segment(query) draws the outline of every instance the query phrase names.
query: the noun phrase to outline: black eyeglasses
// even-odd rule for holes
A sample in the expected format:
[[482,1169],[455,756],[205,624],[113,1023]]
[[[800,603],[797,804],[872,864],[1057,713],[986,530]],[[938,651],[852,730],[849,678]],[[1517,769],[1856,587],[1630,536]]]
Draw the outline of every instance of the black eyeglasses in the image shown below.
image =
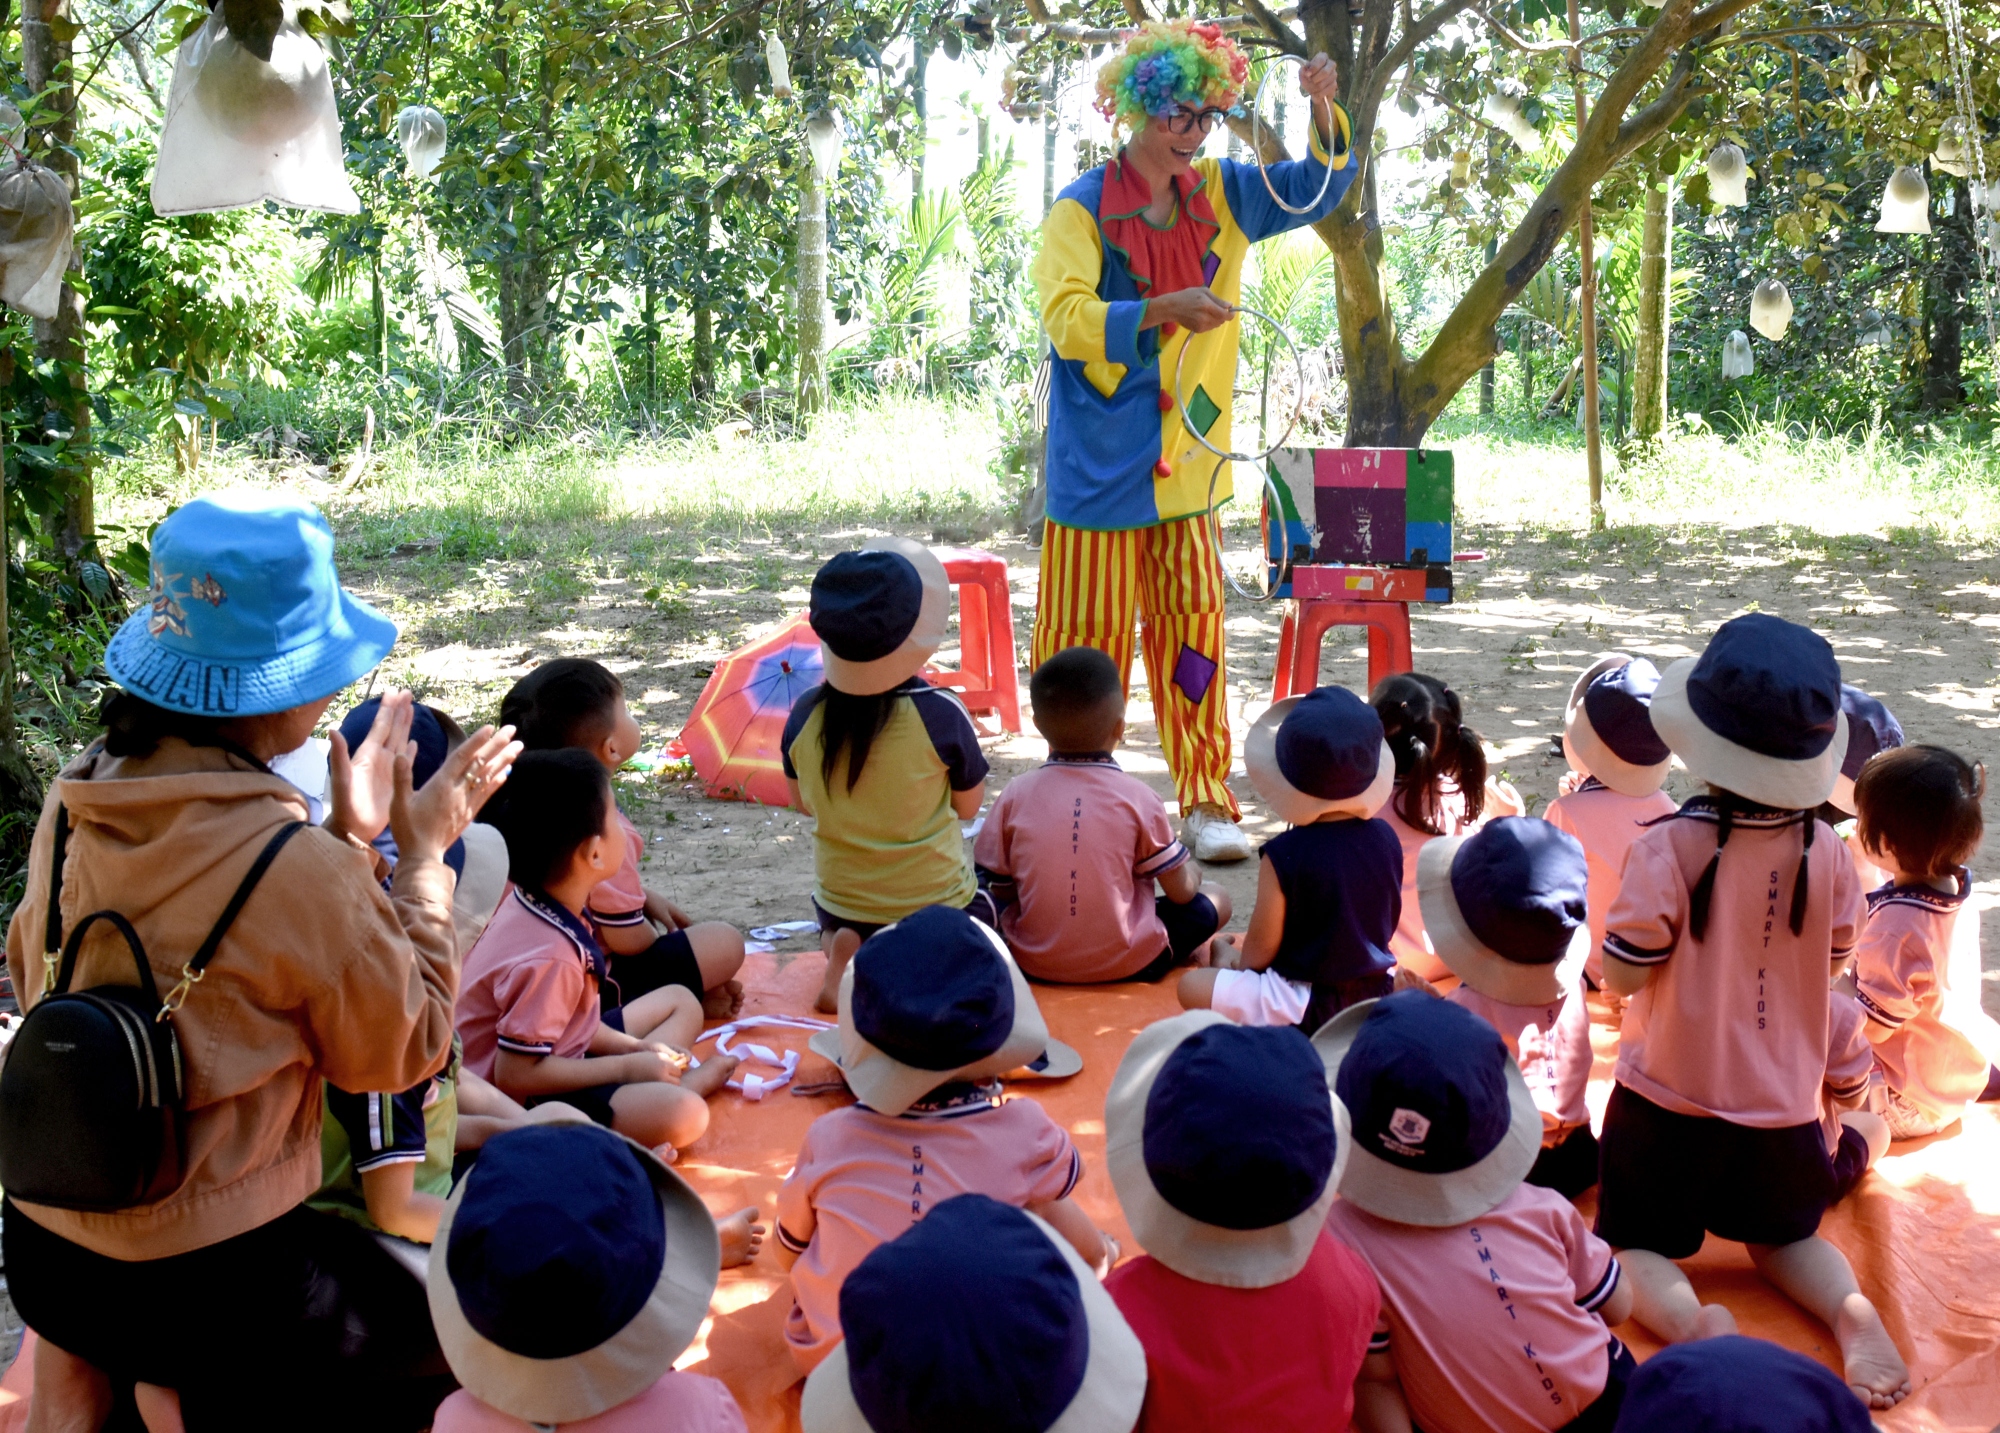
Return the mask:
[[1214,107],[1208,107],[1197,111],[1179,110],[1165,117],[1172,133],[1184,136],[1198,129],[1204,135],[1210,133],[1226,116],[1227,111]]

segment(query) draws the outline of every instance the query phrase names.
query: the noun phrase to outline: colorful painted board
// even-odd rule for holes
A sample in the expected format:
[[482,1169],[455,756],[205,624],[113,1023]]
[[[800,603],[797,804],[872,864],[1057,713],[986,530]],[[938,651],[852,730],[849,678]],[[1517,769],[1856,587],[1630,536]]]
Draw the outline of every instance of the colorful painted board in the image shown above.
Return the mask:
[[[1414,569],[1424,573],[1422,602],[1449,603],[1452,593],[1453,459],[1448,451],[1351,448],[1283,449],[1270,456],[1269,467],[1284,506],[1284,531],[1270,530],[1268,554],[1275,568],[1288,543],[1295,570],[1311,567]],[[1399,581],[1396,586],[1406,592],[1411,584]]]

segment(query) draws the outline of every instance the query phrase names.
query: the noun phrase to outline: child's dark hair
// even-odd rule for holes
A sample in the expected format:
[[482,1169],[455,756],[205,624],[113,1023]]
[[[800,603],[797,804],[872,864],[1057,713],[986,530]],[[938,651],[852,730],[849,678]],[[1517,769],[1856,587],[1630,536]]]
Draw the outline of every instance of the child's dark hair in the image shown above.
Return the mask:
[[162,739],[176,738],[195,746],[227,746],[220,736],[221,720],[160,707],[126,691],[114,691],[104,700],[98,719],[104,730],[105,750],[114,757],[144,757],[153,755]]
[[1900,869],[1928,881],[1950,876],[1969,860],[1983,837],[1982,803],[1986,784],[1983,764],[1970,764],[1946,748],[1915,743],[1883,752],[1869,761],[1855,782],[1858,831],[1863,849],[1889,856]]
[[1448,777],[1462,794],[1465,823],[1477,822],[1483,811],[1488,766],[1479,734],[1463,724],[1460,698],[1444,683],[1425,674],[1392,674],[1377,685],[1371,698],[1396,762],[1396,780],[1392,806],[1400,818],[1414,828],[1436,835],[1445,835],[1441,782]]
[[613,729],[616,702],[624,695],[621,681],[603,665],[587,659],[559,658],[544,663],[512,685],[501,703],[500,724],[515,726],[516,736],[530,752],[574,747],[595,748]]
[[1029,681],[1034,723],[1054,752],[1087,753],[1106,750],[1124,710],[1123,684],[1115,662],[1101,650],[1080,646],[1059,651],[1037,667]]
[[517,885],[539,892],[566,874],[575,852],[592,837],[603,835],[612,799],[609,777],[601,763],[585,749],[569,748],[527,752],[517,759],[504,785],[484,806],[478,818],[500,830],[509,854],[509,878]]
[[830,788],[843,750],[848,754],[847,786],[850,793],[857,788],[873,743],[885,727],[897,701],[908,694],[897,689],[868,695],[849,694],[826,683],[816,689],[822,711],[821,779]]

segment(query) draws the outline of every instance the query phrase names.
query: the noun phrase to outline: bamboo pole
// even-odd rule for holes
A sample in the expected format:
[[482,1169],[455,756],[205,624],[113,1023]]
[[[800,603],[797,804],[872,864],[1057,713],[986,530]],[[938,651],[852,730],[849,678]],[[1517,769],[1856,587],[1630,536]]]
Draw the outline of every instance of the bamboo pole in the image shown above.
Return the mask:
[[[1579,210],[1579,244],[1582,272],[1581,333],[1584,392],[1584,413],[1592,531],[1602,531],[1605,526],[1602,486],[1603,478],[1599,376],[1597,359],[1596,284],[1591,200],[1586,188]],[[1571,42],[1570,65],[1574,90],[1577,132],[1580,138],[1586,121],[1586,103],[1584,98],[1579,0],[1568,0],[1568,22]]]

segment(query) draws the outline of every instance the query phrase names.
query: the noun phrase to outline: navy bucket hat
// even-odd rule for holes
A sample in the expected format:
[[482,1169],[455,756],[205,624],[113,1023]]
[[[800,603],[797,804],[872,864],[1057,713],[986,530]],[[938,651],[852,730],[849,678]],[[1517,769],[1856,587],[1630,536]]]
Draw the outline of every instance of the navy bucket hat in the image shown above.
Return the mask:
[[904,537],[879,538],[860,551],[837,554],[816,573],[811,587],[809,621],[821,641],[826,679],[836,690],[852,695],[873,695],[891,690],[918,673],[943,642],[950,611],[950,586],[943,565],[928,547]]
[[932,1433],[974,1428],[982,1433],[1130,1433],[1145,1400],[1145,1351],[1097,1279],[1072,1248],[1039,1218],[980,1194],[965,1194],[942,1202],[905,1234],[871,1251],[841,1285],[839,1305],[843,1339],[808,1379],[801,1402],[804,1433]]
[[1671,764],[1671,753],[1652,723],[1651,704],[1661,676],[1655,666],[1645,659],[1614,652],[1603,657],[1578,677],[1568,699],[1563,743],[1570,765],[1616,792],[1633,797],[1646,797],[1661,788]]
[[1404,1224],[1441,1228],[1474,1220],[1500,1203],[1522,1182],[1541,1150],[1542,1121],[1525,1081],[1496,1029],[1464,1007],[1421,991],[1407,991],[1349,1007],[1313,1037],[1335,1093],[1350,1112],[1354,1147],[1340,1185],[1341,1196],[1380,1218]]
[[1809,810],[1827,800],[1847,750],[1847,719],[1842,711],[1839,665],[1827,640],[1806,628],[1767,614],[1752,613],[1727,621],[1715,633],[1699,658],[1675,661],[1662,676],[1651,705],[1654,725],[1694,776],[1750,800],[1782,810]]
[[150,601],[121,625],[105,652],[105,668],[125,690],[159,707],[217,719],[269,714],[300,706],[338,692],[378,665],[398,637],[395,623],[342,588],[333,562],[333,533],[317,509],[290,497],[243,491],[193,499],[170,515],[152,535]]
[[1031,990],[1000,936],[960,909],[930,905],[865,940],[843,975],[838,994],[838,1030],[817,1032],[809,1042],[811,1049],[835,1062],[860,1101],[881,1114],[899,1115],[940,1085],[961,1081],[992,1079],[1059,1050],[1073,1060],[1075,1054],[1052,1042]]
[[1254,787],[1276,816],[1292,825],[1308,824],[1327,814],[1343,812],[1367,819],[1389,800],[1395,776],[1394,756],[1385,741],[1381,719],[1370,704],[1341,686],[1326,686],[1274,703],[1253,725],[1245,745],[1245,767]]
[[1840,771],[1829,799],[1830,803],[1849,816],[1855,815],[1854,783],[1869,760],[1882,752],[1905,745],[1906,737],[1900,723],[1883,703],[1855,686],[1843,684],[1841,691],[1841,706],[1848,723],[1847,743]]
[[1670,1346],[1643,1363],[1628,1381],[1614,1433],[1869,1433],[1874,1426],[1868,1411],[1841,1378],[1811,1358],[1761,1339],[1735,1335]]
[[635,1397],[664,1375],[698,1334],[719,1277],[720,1244],[713,1220],[698,1196],[648,1149],[591,1121],[567,1105],[551,1102],[528,1112],[528,1124],[495,1136],[450,1197],[429,1255],[427,1296],[441,1347],[459,1383],[481,1400],[533,1423],[569,1423],[591,1418]]
[[1589,954],[1587,857],[1576,838],[1539,818],[1505,817],[1490,821],[1470,836],[1441,838],[1426,842],[1419,853],[1417,888],[1424,923],[1438,957],[1474,991],[1509,1005],[1554,1004],[1573,984]]
[[1323,1065],[1310,1042],[1293,1027],[1240,1027],[1212,1011],[1192,1011],[1144,1028],[1127,1049],[1106,1099],[1107,1165],[1130,1226],[1146,1252],[1174,1271],[1202,1283],[1239,1288],[1265,1288],[1296,1276],[1307,1262],[1338,1189],[1350,1145],[1347,1112],[1327,1087]]

